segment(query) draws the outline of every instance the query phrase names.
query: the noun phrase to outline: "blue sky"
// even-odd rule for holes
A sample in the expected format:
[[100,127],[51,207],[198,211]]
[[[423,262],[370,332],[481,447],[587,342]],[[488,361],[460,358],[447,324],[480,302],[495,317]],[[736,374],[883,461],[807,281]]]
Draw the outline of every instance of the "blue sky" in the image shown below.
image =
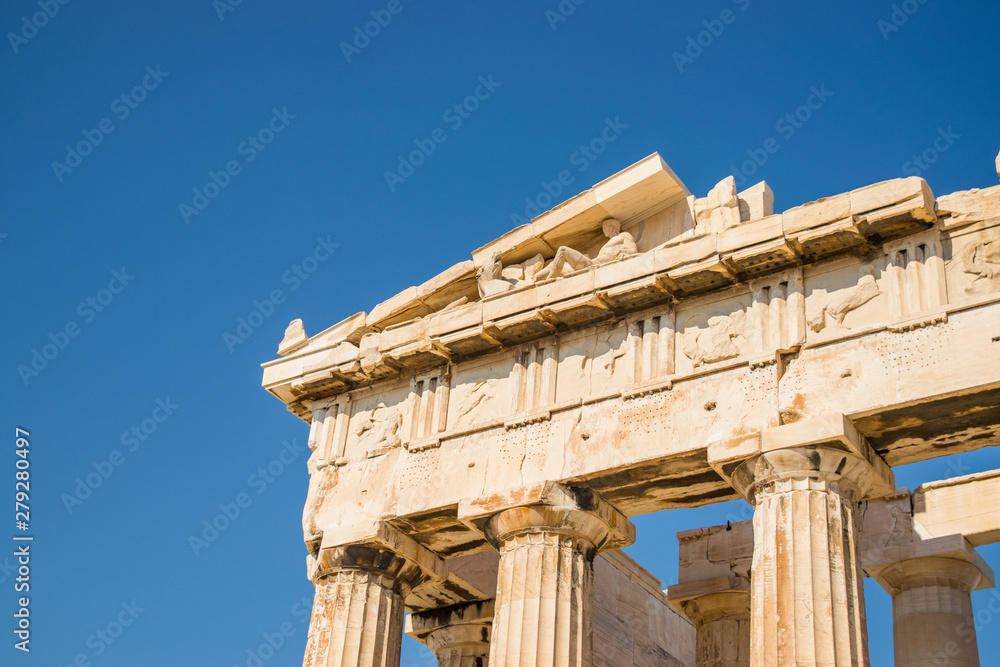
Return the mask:
[[[936,194],[996,184],[1000,64],[1000,5],[970,0],[844,3],[768,3],[752,0],[687,3],[560,3],[307,2],[197,1],[110,3],[9,0],[0,10],[0,177],[0,292],[3,296],[4,475],[13,495],[15,425],[30,430],[33,652],[16,652],[9,629],[0,652],[2,664],[91,665],[243,665],[268,634],[279,646],[264,665],[299,665],[306,635],[301,602],[310,598],[300,526],[307,428],[260,388],[260,363],[272,358],[288,321],[300,316],[311,334],[432,276],[515,225],[564,169],[574,176],[558,201],[573,195],[657,150],[699,196],[731,173],[751,184],[765,178],[775,192],[776,210],[894,177],[921,174]],[[676,530],[723,522],[742,507],[734,504],[636,518],[640,540],[629,552],[666,583],[676,576]],[[982,451],[896,470],[900,486],[1000,466],[996,451]],[[891,615],[888,595],[867,586],[872,665],[891,664]],[[978,635],[983,656],[1000,650],[986,591],[973,596],[987,626]],[[236,517],[196,554],[188,539],[223,512]],[[0,568],[1,613],[14,610],[13,576]],[[385,24],[374,37],[347,48],[375,11]],[[427,655],[407,638],[402,665],[428,665]],[[589,153],[581,151],[613,124],[614,140]],[[448,109],[479,92],[475,110],[459,114]],[[117,637],[98,634],[120,618],[129,622]],[[980,550],[996,569],[1000,548]]]

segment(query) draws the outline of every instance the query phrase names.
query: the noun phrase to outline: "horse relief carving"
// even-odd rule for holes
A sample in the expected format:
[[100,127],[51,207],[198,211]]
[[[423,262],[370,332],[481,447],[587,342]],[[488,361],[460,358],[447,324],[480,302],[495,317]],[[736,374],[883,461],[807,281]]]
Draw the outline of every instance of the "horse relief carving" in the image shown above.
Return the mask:
[[388,408],[381,401],[372,412],[370,416],[360,422],[355,429],[355,433],[359,438],[359,449],[367,452],[366,456],[370,457],[377,456],[401,445],[401,440],[398,432],[402,423],[402,416],[396,408]]
[[967,292],[977,291],[984,282],[988,283],[994,279],[1000,278],[1000,239],[989,239],[980,241],[969,246],[962,254],[963,273],[971,274],[975,276],[971,284],[965,288]]
[[832,317],[841,328],[849,328],[844,325],[844,319],[849,312],[863,305],[881,293],[875,278],[873,266],[869,265],[861,269],[861,275],[856,285],[845,294],[830,302],[824,297],[819,297],[812,303],[807,316],[807,323],[812,330],[818,333],[826,327],[826,315]]
[[680,349],[691,361],[695,368],[741,355],[747,343],[743,335],[746,325],[746,310],[741,306],[739,310],[729,315],[720,315],[709,317],[699,314],[688,319],[687,326],[697,326],[702,322],[707,323],[707,330],[701,327],[695,331],[682,333],[680,337]]

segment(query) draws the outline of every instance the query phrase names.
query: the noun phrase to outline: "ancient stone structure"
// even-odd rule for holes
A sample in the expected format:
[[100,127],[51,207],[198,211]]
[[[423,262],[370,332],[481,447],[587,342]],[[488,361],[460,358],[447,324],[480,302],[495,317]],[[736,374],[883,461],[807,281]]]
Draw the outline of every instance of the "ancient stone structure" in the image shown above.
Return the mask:
[[[304,665],[396,665],[404,631],[431,648],[441,665],[547,666],[632,665],[719,666],[868,665],[863,577],[875,578],[892,597],[897,666],[980,665],[970,592],[993,585],[993,573],[974,548],[1000,539],[1000,471],[896,490],[892,466],[1000,444],[1000,186],[935,197],[921,178],[894,179],[773,214],[773,193],[764,182],[739,193],[731,176],[697,199],[655,153],[472,253],[471,259],[311,337],[299,320],[289,325],[275,360],[264,364],[263,386],[310,426],[310,481],[303,519],[309,576],[317,588]],[[753,519],[680,533],[679,582],[667,589],[619,550],[636,539],[630,516],[737,499],[748,501]]]

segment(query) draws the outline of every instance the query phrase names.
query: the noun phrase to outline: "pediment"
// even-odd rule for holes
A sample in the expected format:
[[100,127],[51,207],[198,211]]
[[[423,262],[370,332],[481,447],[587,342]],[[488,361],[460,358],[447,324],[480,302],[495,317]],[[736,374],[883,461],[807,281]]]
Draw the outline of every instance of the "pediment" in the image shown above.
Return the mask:
[[477,249],[467,258],[419,285],[411,287],[310,337],[301,322],[292,322],[279,348],[280,359],[265,364],[265,386],[289,404],[304,396],[327,395],[520,344],[566,330],[615,319],[665,303],[723,289],[820,259],[850,252],[926,229],[937,220],[934,198],[925,181],[918,178],[895,179],[799,206],[775,216],[772,191],[763,181],[738,193],[733,176],[723,179],[703,197],[693,196],[659,155],[655,153]]

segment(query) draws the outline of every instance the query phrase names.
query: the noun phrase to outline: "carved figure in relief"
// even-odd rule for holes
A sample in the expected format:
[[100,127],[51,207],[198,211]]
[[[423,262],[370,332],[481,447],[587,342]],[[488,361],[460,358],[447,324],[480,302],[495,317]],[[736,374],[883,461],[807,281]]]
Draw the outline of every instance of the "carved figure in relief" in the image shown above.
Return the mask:
[[513,283],[503,279],[502,273],[501,252],[497,250],[492,256],[489,262],[479,269],[476,274],[478,288],[480,297],[486,297],[507,291],[513,287]]
[[502,269],[502,275],[504,279],[511,281],[518,285],[524,282],[533,282],[537,273],[541,270],[544,264],[544,259],[541,254],[537,254],[532,257],[520,263],[507,266]]
[[279,344],[278,350],[279,354],[287,354],[296,349],[308,341],[308,337],[304,329],[303,323],[301,319],[294,319],[289,324],[285,331],[283,340]]
[[476,276],[480,297],[485,297],[505,292],[526,282],[532,282],[544,264],[544,260],[541,254],[537,254],[521,263],[513,264],[503,267],[501,259],[501,252],[496,250],[491,257],[490,261],[478,270]]
[[973,282],[966,290],[971,291],[977,287],[977,282],[981,279],[991,280],[1000,276],[1000,239],[991,239],[977,242],[971,245],[962,253],[963,272],[975,275]]
[[372,412],[370,416],[360,422],[355,429],[355,433],[359,438],[360,448],[366,450],[370,453],[387,451],[401,445],[401,440],[398,434],[399,429],[402,423],[402,416],[396,408],[388,408],[381,401]]
[[310,437],[308,444],[312,451],[307,463],[307,469],[310,475],[306,501],[304,506],[303,523],[304,538],[307,545],[322,539],[322,532],[318,527],[317,520],[319,512],[326,497],[331,489],[336,485],[340,469],[328,463],[320,468],[319,463],[324,453],[325,444]]
[[[741,306],[740,310],[728,316],[719,315],[707,318],[707,330],[681,333],[680,342],[681,350],[691,361],[695,369],[701,365],[713,363],[738,356],[742,353],[740,343],[746,324],[746,310]],[[688,320],[688,326],[696,325],[706,316],[697,314]]]
[[739,202],[734,176],[729,176],[715,185],[705,198],[699,198],[695,200],[694,206],[696,234],[702,234],[712,232],[720,232],[741,222]]
[[844,319],[849,312],[863,305],[881,293],[875,278],[873,266],[868,265],[861,270],[861,275],[856,285],[845,294],[832,303],[824,303],[818,300],[811,304],[810,312],[807,316],[807,323],[814,332],[821,332],[826,326],[826,313],[834,318],[840,327],[849,328],[844,326]]
[[883,548],[890,545],[904,544],[910,541],[913,530],[912,523],[912,516],[905,508],[898,505],[893,505],[890,509],[890,514],[893,521],[892,528],[879,538],[879,546]]
[[535,282],[560,277],[566,268],[574,271],[626,258],[638,252],[635,240],[629,232],[621,232],[619,221],[609,218],[603,222],[603,233],[610,239],[601,249],[596,257],[592,259],[579,251],[565,246],[560,247],[552,261],[534,276]]
[[330,490],[336,485],[339,473],[339,468],[335,466],[326,466],[317,470],[314,461],[316,454],[314,453],[307,465],[310,475],[306,501],[303,514],[303,522],[304,540],[308,544],[321,540],[322,534],[317,521],[320,510]]
[[454,428],[459,429],[472,425],[476,422],[489,397],[496,395],[496,390],[499,380],[495,378],[477,381],[468,394],[463,397],[456,408]]

